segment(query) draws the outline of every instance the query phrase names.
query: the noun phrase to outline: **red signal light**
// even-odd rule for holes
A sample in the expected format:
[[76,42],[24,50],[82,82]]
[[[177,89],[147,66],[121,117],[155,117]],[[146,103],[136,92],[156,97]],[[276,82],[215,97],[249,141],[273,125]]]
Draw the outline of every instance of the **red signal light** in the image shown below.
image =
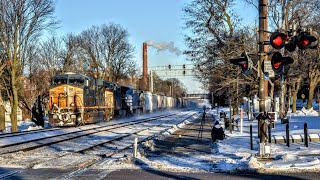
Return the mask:
[[289,67],[286,65],[288,65],[294,62],[292,58],[290,57],[283,57],[280,52],[276,52],[274,53],[273,54],[271,59],[272,69],[274,70],[275,74],[280,75],[285,73],[285,67]]
[[285,46],[286,42],[286,41],[288,38],[289,37],[285,34],[281,32],[274,32],[270,37],[270,43],[273,48],[277,49],[281,49]]
[[245,69],[247,69],[247,64],[243,64],[242,67]]
[[279,68],[281,64],[281,62],[275,62],[273,65],[275,69],[279,69]]
[[299,41],[299,44],[304,47],[308,45],[309,44],[309,40],[307,39],[303,39]]
[[309,33],[307,32],[300,32],[298,36],[297,34],[297,46],[301,49],[313,48],[317,46],[317,38]]
[[249,57],[246,52],[243,52],[239,58],[230,59],[230,63],[236,65],[240,66],[242,69],[242,71],[245,75],[250,76],[250,70],[252,67],[252,61]]
[[278,36],[274,39],[273,40],[273,44],[277,46],[281,46],[282,42],[283,42],[282,38],[279,36]]

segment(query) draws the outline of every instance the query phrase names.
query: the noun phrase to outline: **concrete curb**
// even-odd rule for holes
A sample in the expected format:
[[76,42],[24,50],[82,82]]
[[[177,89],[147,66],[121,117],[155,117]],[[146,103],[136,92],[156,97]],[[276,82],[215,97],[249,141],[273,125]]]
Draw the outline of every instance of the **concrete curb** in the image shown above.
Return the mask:
[[[290,135],[289,139],[290,143],[293,143],[304,142],[304,135]],[[286,136],[272,136],[271,142],[277,144],[286,143]],[[313,142],[320,141],[320,134],[308,134],[308,142]]]

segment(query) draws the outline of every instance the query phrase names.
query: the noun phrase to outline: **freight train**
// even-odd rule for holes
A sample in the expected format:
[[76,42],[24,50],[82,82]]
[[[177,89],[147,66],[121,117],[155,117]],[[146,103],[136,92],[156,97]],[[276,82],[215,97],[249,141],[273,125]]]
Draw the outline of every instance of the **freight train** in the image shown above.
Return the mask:
[[49,123],[54,126],[75,126],[89,124],[103,121],[107,121],[124,114],[131,114],[151,112],[168,109],[184,107],[190,104],[188,100],[181,98],[174,98],[163,95],[152,94],[151,92],[145,91],[141,91],[129,86],[121,86],[117,83],[93,78],[81,74],[68,73],[56,75],[52,78],[49,93],[49,103],[48,105]]

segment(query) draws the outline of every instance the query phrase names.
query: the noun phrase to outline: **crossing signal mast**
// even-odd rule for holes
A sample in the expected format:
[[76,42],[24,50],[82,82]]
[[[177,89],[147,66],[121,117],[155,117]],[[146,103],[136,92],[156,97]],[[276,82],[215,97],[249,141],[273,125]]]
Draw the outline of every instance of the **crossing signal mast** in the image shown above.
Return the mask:
[[230,59],[230,63],[236,65],[240,66],[242,70],[242,71],[245,75],[250,76],[250,71],[253,65],[252,61],[249,56],[248,56],[246,52],[244,52],[240,55],[242,56],[239,58]]
[[[268,25],[267,21],[268,9],[267,11],[268,0],[259,0],[259,42],[258,63],[259,65],[257,70],[259,78],[259,105],[260,113],[265,113],[265,94],[268,90],[268,88],[265,88],[265,77],[269,77],[269,72],[273,74],[280,75],[283,80],[290,66],[294,61],[291,57],[282,56],[282,54],[277,51],[272,53],[271,63],[272,69],[270,66],[270,61],[267,60],[270,54],[265,46],[270,45],[276,50],[280,50],[284,47],[286,51],[291,52],[295,51],[297,47],[302,50],[307,49],[317,49],[319,42],[319,37],[317,33],[310,30],[306,31],[300,29],[297,31],[293,30],[287,31],[276,31],[271,34],[269,41],[267,41],[267,37],[265,33],[269,32],[268,31]],[[260,131],[260,138],[259,157],[265,157],[267,148],[266,144],[266,140],[267,118],[259,118],[258,121],[258,132]],[[239,58],[230,59],[230,63],[236,65],[241,66],[242,71],[245,75],[250,76],[250,71],[253,66],[252,62],[246,52],[243,52]],[[263,71],[263,63],[265,67]],[[268,70],[268,73],[264,72],[264,71]]]

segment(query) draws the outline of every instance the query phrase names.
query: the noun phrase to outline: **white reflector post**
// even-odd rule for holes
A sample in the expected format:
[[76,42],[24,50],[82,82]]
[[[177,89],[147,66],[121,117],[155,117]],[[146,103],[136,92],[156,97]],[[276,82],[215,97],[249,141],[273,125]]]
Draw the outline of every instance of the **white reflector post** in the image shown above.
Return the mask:
[[134,140],[133,153],[133,157],[136,158],[137,156],[137,147],[138,139],[136,136]]
[[244,133],[243,132],[243,110],[241,107],[240,112],[240,134]]
[[265,155],[270,155],[271,153],[271,148],[270,144],[266,144],[265,147]]
[[264,149],[265,145],[264,143],[260,143],[259,146],[259,154],[261,157],[265,155],[265,151],[264,153],[265,147]]

